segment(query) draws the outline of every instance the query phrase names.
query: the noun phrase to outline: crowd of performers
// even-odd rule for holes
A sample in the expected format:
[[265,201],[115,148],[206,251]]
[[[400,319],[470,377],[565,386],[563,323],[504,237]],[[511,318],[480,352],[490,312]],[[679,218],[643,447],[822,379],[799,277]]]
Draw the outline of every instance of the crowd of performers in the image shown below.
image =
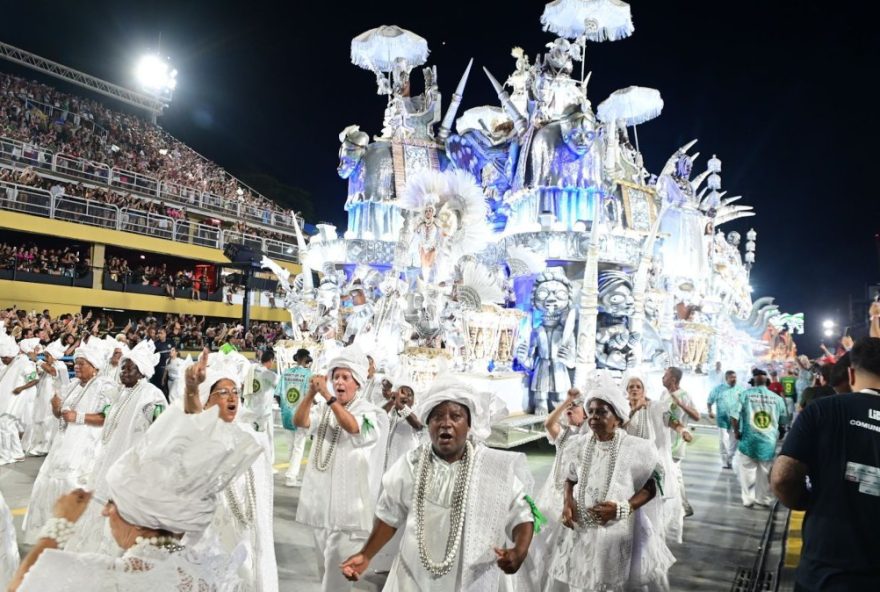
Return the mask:
[[[680,465],[692,437],[687,424],[701,417],[690,396],[681,388],[682,370],[670,366],[662,376],[663,393],[649,393],[647,378],[632,370],[617,381],[604,370],[576,389],[547,416],[545,426],[556,453],[549,477],[537,489],[523,454],[486,447],[492,421],[507,414],[501,401],[452,375],[441,375],[421,393],[405,373],[382,375],[357,344],[342,349],[319,370],[306,349],[296,352],[293,365],[277,375],[271,349],[255,364],[233,349],[204,354],[177,374],[177,395],[169,401],[150,381],[160,358],[148,339],[129,350],[114,339],[89,338],[74,351],[74,377],[68,380],[61,343],[17,342],[0,332],[0,462],[9,463],[28,455],[46,455],[35,482],[22,529],[30,553],[20,561],[9,509],[0,497],[0,578],[14,590],[222,590],[270,592],[279,588],[273,533],[273,404],[277,393],[291,458],[285,484],[302,488],[295,520],[312,529],[323,591],[349,590],[360,578],[385,577],[385,590],[536,590],[559,591],[669,590],[668,572],[675,560],[666,543],[683,541],[683,519],[690,514]],[[765,372],[757,370],[750,389],[739,388],[731,371],[709,396],[709,413],[718,421],[723,465],[737,464],[745,506],[768,504],[768,475],[781,425],[788,413],[782,398],[765,387]],[[312,443],[303,476],[299,476],[308,438]]]

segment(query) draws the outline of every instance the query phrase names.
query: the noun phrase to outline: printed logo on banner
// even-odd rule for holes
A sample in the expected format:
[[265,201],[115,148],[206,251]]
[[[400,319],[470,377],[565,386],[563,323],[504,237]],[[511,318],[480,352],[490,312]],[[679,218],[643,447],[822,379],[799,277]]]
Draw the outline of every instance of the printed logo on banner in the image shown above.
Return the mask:
[[287,401],[289,405],[293,406],[297,404],[300,399],[301,394],[299,390],[295,387],[290,387],[287,391],[285,396]]
[[252,392],[255,393],[259,392],[261,389],[261,384],[259,380],[255,378],[254,380],[253,378],[252,388]]

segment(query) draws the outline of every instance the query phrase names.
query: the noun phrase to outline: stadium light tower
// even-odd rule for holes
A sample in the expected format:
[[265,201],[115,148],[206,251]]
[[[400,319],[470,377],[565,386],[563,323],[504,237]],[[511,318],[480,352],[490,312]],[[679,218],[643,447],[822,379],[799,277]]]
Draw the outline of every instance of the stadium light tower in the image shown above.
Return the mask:
[[146,54],[140,58],[135,69],[135,78],[142,91],[155,96],[168,105],[171,101],[172,96],[177,84],[177,70],[172,68],[168,61],[156,54]]

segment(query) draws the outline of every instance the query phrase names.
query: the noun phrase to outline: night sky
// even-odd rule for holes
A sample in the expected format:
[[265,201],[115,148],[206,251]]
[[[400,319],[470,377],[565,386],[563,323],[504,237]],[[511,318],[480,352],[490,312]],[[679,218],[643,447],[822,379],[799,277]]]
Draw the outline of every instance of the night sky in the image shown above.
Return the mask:
[[[849,295],[863,299],[866,284],[880,282],[880,262],[875,241],[880,213],[876,192],[878,109],[875,87],[880,44],[874,23],[860,3],[797,2],[789,0],[721,2],[631,1],[636,32],[630,39],[589,46],[586,67],[594,72],[588,94],[595,108],[611,91],[633,84],[658,88],[667,104],[661,117],[639,127],[639,141],[649,169],[656,174],[676,148],[699,137],[697,172],[714,152],[723,162],[722,187],[757,208],[757,217],[723,226],[724,231],[758,231],[756,266],[753,271],[754,296],[774,295],[784,311],[807,313],[807,336],[797,340],[808,354],[815,355],[823,317],[849,322]],[[133,63],[140,54],[159,46],[180,71],[178,91],[160,124],[189,145],[233,172],[262,171],[312,193],[316,221],[329,220],[344,228],[345,183],[335,175],[338,132],[355,122],[372,135],[380,131],[385,98],[376,95],[374,75],[349,64],[349,41],[358,33],[382,24],[398,24],[427,38],[446,104],[469,57],[476,62],[461,109],[498,102],[478,67],[486,66],[502,81],[514,69],[511,47],[521,45],[532,58],[554,37],[540,29],[542,2],[473,0],[466,2],[330,2],[104,1],[70,2],[31,0],[5,4],[0,19],[0,40],[117,83],[128,85]],[[421,71],[415,71],[415,88],[421,88]],[[2,70],[22,72],[4,61]]]

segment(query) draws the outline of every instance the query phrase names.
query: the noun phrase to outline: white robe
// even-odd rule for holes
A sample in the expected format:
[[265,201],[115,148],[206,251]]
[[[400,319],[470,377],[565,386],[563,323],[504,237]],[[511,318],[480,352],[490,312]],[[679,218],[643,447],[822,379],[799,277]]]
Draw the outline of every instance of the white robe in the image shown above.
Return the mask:
[[101,512],[109,496],[106,480],[106,475],[110,468],[125,452],[138,443],[158,415],[167,406],[163,393],[146,379],[142,379],[131,389],[119,385],[114,386],[112,397],[114,401],[107,410],[104,424],[95,454],[95,464],[87,487],[94,492],[94,497],[77,523],[76,530],[64,550],[82,553],[100,553],[115,557],[123,554],[110,533],[109,522],[103,519]]
[[[519,524],[533,522],[532,510],[524,497],[532,481],[525,466],[525,458],[522,454],[499,451],[476,445],[471,466],[471,481],[466,505],[465,526],[455,565],[446,575],[438,578],[429,573],[421,564],[416,526],[417,518],[413,503],[421,447],[400,458],[385,474],[381,496],[376,508],[376,517],[387,524],[403,531],[400,551],[393,565],[384,589],[389,592],[492,592],[517,589],[517,576],[507,576],[497,566],[493,547],[511,547],[512,530]],[[434,561],[442,561],[451,525],[451,508],[456,476],[463,466],[461,462],[447,463],[432,453],[430,458],[434,465],[430,481],[427,485],[424,516],[426,544],[429,556]],[[533,589],[526,586],[518,589],[527,590]]]
[[120,558],[112,558],[101,554],[68,552],[54,549],[45,550],[25,576],[18,592],[119,592],[227,592],[235,588],[237,561],[241,559],[217,552],[211,555],[197,554],[188,549],[177,553],[172,553],[147,545],[135,545]]
[[[65,423],[53,440],[50,452],[43,463],[35,481],[23,526],[26,544],[34,544],[43,525],[52,515],[54,504],[60,496],[74,489],[87,487],[95,464],[95,452],[101,437],[102,427]],[[77,380],[72,382],[62,398],[62,410],[72,410],[85,413],[100,413],[110,402],[114,386],[103,377],[97,376],[84,386]]]
[[[655,521],[660,519],[660,509],[656,498],[622,521],[612,520],[604,526],[585,526],[582,516],[575,529],[563,529],[552,552],[549,573],[548,591],[617,592],[648,587],[653,590],[668,590],[667,572],[674,560]],[[659,466],[659,457],[653,445],[645,440],[628,435],[622,430],[617,431],[621,439],[615,467],[607,494],[600,500],[610,467],[611,453],[598,444],[595,448],[586,484],[579,481],[581,466],[591,433],[581,434],[571,446],[566,479],[577,482],[573,493],[577,501],[581,488],[586,487],[585,503],[588,508],[602,501],[627,501],[647,483]]]
[[391,409],[388,413],[389,419],[389,431],[386,445],[387,449],[385,463],[385,468],[391,467],[397,460],[407,453],[420,445],[424,440],[425,429],[417,430],[411,425],[407,419],[400,417],[395,409]]
[[[326,471],[317,471],[316,447],[313,441],[303,481],[302,494],[297,508],[296,521],[314,528],[368,534],[372,529],[374,509],[381,482],[388,425],[387,413],[359,396],[348,408],[361,430],[355,435],[342,430],[332,459]],[[316,435],[325,403],[315,403],[311,410],[309,434]],[[331,409],[330,419],[323,451],[325,458],[329,448],[332,430],[338,425]]]
[[178,357],[169,361],[166,368],[168,379],[168,391],[169,395],[168,400],[170,405],[174,405],[176,401],[183,399],[185,384],[184,376],[186,361]]
[[658,489],[657,496],[662,498],[663,514],[663,522],[657,526],[663,528],[668,541],[681,543],[682,539],[684,512],[672,457],[672,449],[671,430],[668,426],[671,418],[668,405],[658,401],[648,401],[648,407],[635,413],[625,427],[627,433],[645,439],[654,444],[660,458],[660,463],[663,469],[662,490]]
[[52,440],[57,430],[58,422],[52,413],[51,400],[57,394],[60,398],[70,383],[67,367],[61,360],[55,360],[53,367],[56,373],[55,377],[38,366],[39,382],[37,386],[37,393],[34,401],[32,421],[26,428],[22,440],[22,447],[27,454],[35,456],[40,456],[48,454]]
[[19,565],[20,560],[16,536],[16,532],[11,512],[5,501],[1,491],[0,493],[0,589],[5,589],[7,585],[12,578]]
[[[196,552],[205,553],[215,549],[228,554],[240,549],[243,553],[243,560],[238,569],[238,581],[234,588],[224,589],[224,592],[275,592],[279,591],[278,574],[274,545],[273,519],[274,505],[274,483],[267,450],[269,443],[266,431],[256,432],[243,421],[236,421],[235,425],[255,437],[264,449],[264,453],[259,456],[249,470],[233,481],[231,485],[218,496],[217,509],[210,525],[201,538],[193,537],[192,545]],[[230,496],[234,498],[245,521],[240,520],[233,511]],[[248,482],[252,477],[254,498],[250,500]],[[186,537],[184,543],[189,545],[191,541]]]
[[19,432],[23,432],[32,421],[34,401],[38,387],[34,386],[24,390],[17,395],[13,394],[13,390],[26,384],[38,378],[36,366],[25,354],[19,354],[9,364],[4,366],[0,365],[0,414],[7,414],[13,416],[18,424]]

